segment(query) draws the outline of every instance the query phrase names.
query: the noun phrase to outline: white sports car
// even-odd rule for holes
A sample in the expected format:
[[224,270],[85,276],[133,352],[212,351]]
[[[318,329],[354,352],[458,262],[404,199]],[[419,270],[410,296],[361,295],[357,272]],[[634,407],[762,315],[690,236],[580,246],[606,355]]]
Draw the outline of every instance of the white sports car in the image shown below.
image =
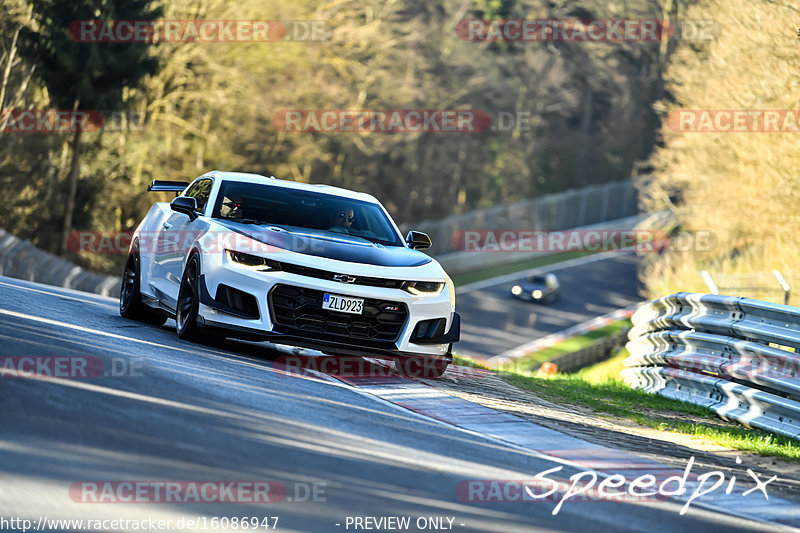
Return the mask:
[[303,184],[252,174],[212,171],[190,183],[154,180],[148,190],[180,193],[171,203],[155,202],[134,233],[124,273],[119,312],[125,317],[162,325],[171,316],[182,339],[197,339],[210,336],[244,338],[318,350],[330,355],[361,355],[394,360],[398,372],[441,376],[452,359],[452,344],[460,339],[460,317],[455,311],[455,291],[453,283],[436,260],[417,250],[430,247],[431,241],[426,234],[411,231],[405,239],[383,206],[373,196],[324,185]]

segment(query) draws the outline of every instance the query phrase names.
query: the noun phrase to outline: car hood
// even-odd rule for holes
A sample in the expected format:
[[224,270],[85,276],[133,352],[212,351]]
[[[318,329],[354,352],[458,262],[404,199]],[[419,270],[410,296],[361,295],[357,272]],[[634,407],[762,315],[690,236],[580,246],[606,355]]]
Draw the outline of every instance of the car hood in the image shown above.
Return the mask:
[[250,225],[224,220],[215,219],[215,222],[229,230],[246,236],[259,242],[285,250],[302,254],[348,262],[391,267],[414,267],[429,264],[433,260],[424,253],[404,247],[377,244],[355,236],[324,231],[289,226],[259,225]]

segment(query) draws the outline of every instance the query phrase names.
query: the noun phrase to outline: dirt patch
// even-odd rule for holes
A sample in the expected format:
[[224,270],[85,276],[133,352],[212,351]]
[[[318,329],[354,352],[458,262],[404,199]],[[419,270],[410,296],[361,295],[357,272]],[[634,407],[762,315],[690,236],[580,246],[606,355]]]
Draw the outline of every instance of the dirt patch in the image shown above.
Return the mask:
[[[469,401],[528,420],[532,422],[606,447],[628,451],[637,456],[683,469],[691,456],[695,457],[695,471],[714,470],[725,472],[726,476],[735,475],[745,483],[749,483],[751,479],[746,472],[749,467],[763,479],[776,475],[778,479],[769,484],[769,493],[778,493],[785,498],[800,501],[800,463],[748,453],[731,449],[700,438],[670,431],[663,431],[643,426],[629,419],[598,412],[583,405],[556,404],[540,397],[533,392],[514,387],[495,374],[489,374],[462,378],[457,372],[436,380],[421,380],[428,384]],[[741,427],[737,424],[720,419],[712,420],[689,414],[647,409],[647,413],[679,421],[724,427]],[[736,464],[736,457],[741,458],[742,464]]]

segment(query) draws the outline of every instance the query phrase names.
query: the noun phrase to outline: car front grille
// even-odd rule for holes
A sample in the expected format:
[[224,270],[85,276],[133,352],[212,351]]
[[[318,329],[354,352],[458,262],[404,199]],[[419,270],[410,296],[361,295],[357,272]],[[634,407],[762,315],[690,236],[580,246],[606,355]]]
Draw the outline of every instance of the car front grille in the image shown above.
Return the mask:
[[[282,271],[304,276],[333,281],[338,281],[334,279],[339,273],[283,262],[279,262]],[[401,288],[405,280],[398,280],[360,276],[353,276],[352,284],[359,285],[389,288]]]
[[363,311],[361,315],[344,313],[322,309],[323,291],[279,284],[268,293],[269,305],[276,331],[283,334],[301,336],[306,338],[354,343],[365,346],[380,347],[392,347],[407,321],[408,311],[405,303],[376,299],[364,298]]

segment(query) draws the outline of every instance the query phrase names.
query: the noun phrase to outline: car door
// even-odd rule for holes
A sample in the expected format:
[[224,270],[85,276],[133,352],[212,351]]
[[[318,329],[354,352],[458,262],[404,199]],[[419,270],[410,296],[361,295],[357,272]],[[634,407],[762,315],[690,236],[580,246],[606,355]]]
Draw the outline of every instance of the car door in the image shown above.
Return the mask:
[[160,252],[157,261],[158,277],[161,282],[159,287],[160,297],[167,306],[174,309],[177,301],[183,267],[184,260],[196,238],[207,230],[208,223],[204,215],[213,185],[213,179],[204,178],[195,182],[187,190],[184,196],[195,198],[197,206],[196,211],[197,217],[192,220],[189,216],[183,213],[173,212],[164,220],[159,231],[160,235],[158,240]]

